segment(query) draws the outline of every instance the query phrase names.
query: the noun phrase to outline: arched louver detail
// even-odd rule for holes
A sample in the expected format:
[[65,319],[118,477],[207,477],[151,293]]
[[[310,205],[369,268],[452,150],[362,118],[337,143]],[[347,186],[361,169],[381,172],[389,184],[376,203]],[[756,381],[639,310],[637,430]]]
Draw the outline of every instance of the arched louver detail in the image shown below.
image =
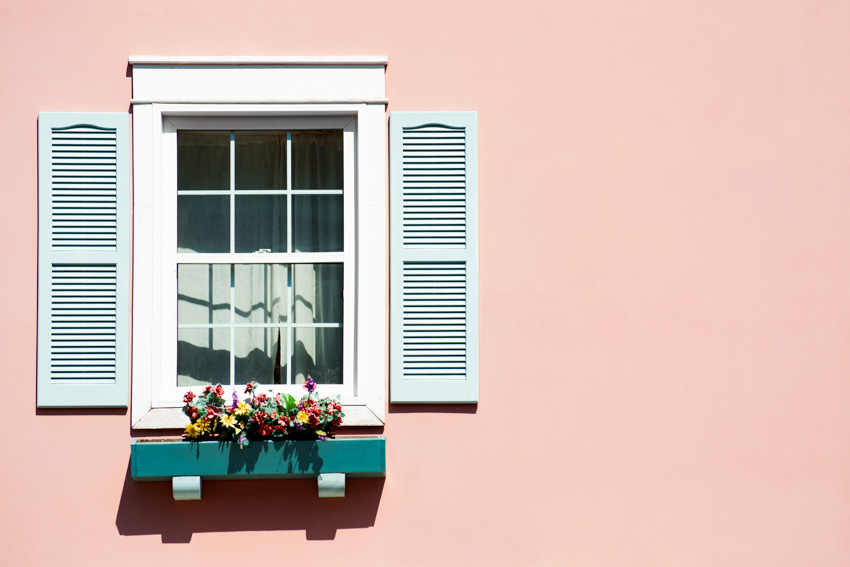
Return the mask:
[[402,157],[403,243],[405,247],[437,248],[466,246],[466,128],[437,124],[402,128]]

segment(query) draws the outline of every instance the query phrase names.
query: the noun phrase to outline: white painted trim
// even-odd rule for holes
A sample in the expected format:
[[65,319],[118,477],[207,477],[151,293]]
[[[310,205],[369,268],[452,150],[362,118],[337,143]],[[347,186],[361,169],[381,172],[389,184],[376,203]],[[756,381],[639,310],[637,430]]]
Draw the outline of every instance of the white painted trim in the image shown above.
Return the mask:
[[[175,253],[176,262],[180,264],[192,264],[196,263],[207,264],[245,264],[256,263],[260,264],[295,263],[340,263],[346,260],[345,252],[291,253],[271,253]],[[247,191],[239,195],[249,195],[253,193]],[[199,192],[195,194],[205,194]]]
[[[134,180],[133,203],[133,226],[134,234],[132,255],[133,289],[132,343],[131,422],[136,424],[152,407],[152,396],[151,379],[159,367],[159,350],[153,348],[155,324],[159,323],[154,317],[156,310],[154,300],[157,295],[152,284],[160,277],[159,266],[153,263],[153,252],[156,246],[154,238],[158,235],[154,188],[160,161],[153,156],[157,154],[162,128],[162,117],[154,111],[153,105],[138,105],[133,107],[133,172]],[[139,345],[150,345],[142,351],[135,351]],[[148,236],[143,239],[139,238],[142,233]]]
[[[209,121],[197,122],[199,129],[213,129],[218,127],[222,119],[238,124],[239,129],[270,129],[265,124],[265,117],[286,116],[292,118],[292,123],[286,126],[295,129],[313,127],[313,124],[324,124],[323,119],[329,124],[337,122],[340,116],[356,116],[363,102],[351,103],[317,104],[303,101],[293,102],[280,102],[260,104],[252,102],[240,103],[226,102],[159,103],[155,103],[159,112],[179,122],[180,117],[208,117]],[[300,120],[304,123],[300,127],[296,121]],[[181,124],[181,128],[187,128],[189,124]]]
[[175,362],[161,359],[163,341],[175,341],[176,325],[162,324],[162,300],[173,295],[162,270],[165,264],[161,254],[163,240],[175,242],[174,228],[162,224],[163,137],[183,117],[200,117],[199,122],[206,124],[225,119],[246,124],[264,121],[263,117],[278,116],[306,127],[308,122],[323,123],[353,117],[356,136],[355,190],[356,198],[355,268],[357,275],[353,356],[355,397],[343,400],[346,426],[381,426],[385,419],[386,364],[387,230],[386,164],[387,148],[385,115],[382,107],[364,104],[348,105],[165,105],[136,103],[134,107],[134,269],[132,421],[134,429],[182,428],[186,423],[176,400],[165,401],[158,396],[159,379]]
[[168,56],[137,55],[128,57],[130,65],[388,65],[388,56]]
[[273,105],[286,104],[324,104],[328,105],[341,104],[364,104],[387,105],[390,100],[385,98],[365,99],[335,100],[329,100],[315,99],[311,100],[295,99],[291,100],[281,99],[266,100],[252,99],[247,99],[243,101],[217,99],[199,100],[194,98],[181,100],[169,100],[149,99],[131,98],[131,104],[144,104],[148,103],[171,104],[230,104],[234,105],[239,104]]
[[234,100],[211,99],[207,100],[190,99],[180,100],[160,100],[132,98],[130,104],[144,104],[149,103],[172,104],[184,104],[188,103],[197,104],[257,104],[261,105],[284,104],[325,104],[329,105],[340,104],[364,104],[387,105],[390,100],[386,98],[364,99],[338,100],[323,100],[319,99],[311,100],[296,99],[292,100],[279,99],[269,100],[250,99],[242,101]]
[[133,66],[133,101],[162,103],[167,101],[212,103],[239,102],[289,103],[294,101],[328,104],[338,101],[385,103],[385,63],[349,64],[261,64],[254,65],[178,64],[138,64]]
[[[188,417],[183,413],[181,408],[168,407],[151,409],[147,412],[137,421],[133,423],[133,429],[184,429],[189,422]],[[384,426],[384,421],[373,413],[367,405],[348,403],[343,399],[343,410],[345,414],[343,427]]]

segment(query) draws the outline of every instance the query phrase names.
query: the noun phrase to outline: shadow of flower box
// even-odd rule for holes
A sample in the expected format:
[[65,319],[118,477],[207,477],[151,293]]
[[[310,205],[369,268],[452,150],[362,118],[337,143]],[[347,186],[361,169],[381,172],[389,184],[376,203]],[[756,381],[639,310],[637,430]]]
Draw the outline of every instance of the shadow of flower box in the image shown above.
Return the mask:
[[316,478],[320,475],[343,473],[348,477],[385,477],[385,436],[346,436],[322,441],[254,441],[240,450],[238,443],[227,441],[209,441],[191,442],[179,440],[133,440],[131,446],[131,477],[137,481],[157,481],[170,480],[175,477],[198,477],[211,480],[234,479],[277,479]]

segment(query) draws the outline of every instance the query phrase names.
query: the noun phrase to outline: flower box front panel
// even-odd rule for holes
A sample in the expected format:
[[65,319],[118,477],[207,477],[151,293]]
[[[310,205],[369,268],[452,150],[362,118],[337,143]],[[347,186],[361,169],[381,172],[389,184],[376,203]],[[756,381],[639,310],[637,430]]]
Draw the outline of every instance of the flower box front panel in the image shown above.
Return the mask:
[[370,436],[365,437],[343,437],[319,441],[254,441],[240,450],[238,443],[227,441],[209,441],[191,442],[175,440],[133,440],[131,446],[131,477],[138,481],[160,481],[183,476],[198,476],[204,479],[258,479],[315,478],[320,474],[343,473],[348,477],[385,477],[385,436]]

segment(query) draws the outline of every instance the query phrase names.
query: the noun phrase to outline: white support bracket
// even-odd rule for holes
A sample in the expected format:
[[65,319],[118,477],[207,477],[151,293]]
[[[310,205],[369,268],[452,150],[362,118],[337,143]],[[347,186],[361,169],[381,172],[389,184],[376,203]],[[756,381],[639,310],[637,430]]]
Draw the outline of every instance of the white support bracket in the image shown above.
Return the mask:
[[327,473],[318,475],[318,496],[321,498],[345,497],[345,473]]
[[[201,500],[201,476],[180,476],[178,477],[172,477],[172,487],[173,497],[175,501],[196,500]],[[319,474],[317,479],[318,489],[318,496],[321,498],[328,498],[345,497],[345,473],[328,473],[326,474]]]
[[201,476],[179,476],[177,477],[172,477],[172,483],[173,497],[175,501],[190,500],[201,500]]

